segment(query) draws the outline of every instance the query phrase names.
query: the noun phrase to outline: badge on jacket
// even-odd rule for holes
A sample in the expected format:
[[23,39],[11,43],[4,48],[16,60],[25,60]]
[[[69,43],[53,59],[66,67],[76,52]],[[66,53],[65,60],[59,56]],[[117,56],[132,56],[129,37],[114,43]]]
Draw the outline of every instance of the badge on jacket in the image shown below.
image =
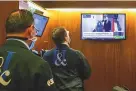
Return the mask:
[[47,85],[50,86],[54,84],[54,82],[53,78],[47,81]]

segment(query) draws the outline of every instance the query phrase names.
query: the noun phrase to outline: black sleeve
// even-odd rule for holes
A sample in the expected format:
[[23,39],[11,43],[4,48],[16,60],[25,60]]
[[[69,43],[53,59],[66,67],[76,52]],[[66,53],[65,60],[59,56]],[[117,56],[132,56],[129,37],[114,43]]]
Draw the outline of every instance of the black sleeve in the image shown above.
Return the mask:
[[47,62],[43,62],[45,63],[40,66],[40,71],[39,69],[40,73],[35,76],[37,79],[37,81],[35,82],[37,86],[35,87],[37,87],[37,91],[58,91],[56,88],[52,74],[51,69],[48,63]]
[[87,60],[83,54],[79,51],[77,51],[77,53],[79,58],[78,62],[79,60],[77,67],[77,69],[81,78],[83,79],[81,80],[85,80],[89,78],[91,74],[91,68]]

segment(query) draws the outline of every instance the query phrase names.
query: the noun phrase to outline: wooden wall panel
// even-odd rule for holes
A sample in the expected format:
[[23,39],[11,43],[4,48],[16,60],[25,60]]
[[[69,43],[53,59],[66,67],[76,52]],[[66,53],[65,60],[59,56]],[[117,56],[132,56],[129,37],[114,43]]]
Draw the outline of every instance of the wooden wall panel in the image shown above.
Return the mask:
[[[126,32],[127,38],[126,40],[118,41],[103,41],[85,40],[81,40],[80,37],[80,16],[81,12],[65,12],[53,11],[49,11],[48,10],[50,19],[44,33],[42,37],[39,37],[35,47],[36,50],[46,49],[50,49],[54,47],[54,45],[52,41],[51,36],[52,29],[58,26],[65,26],[70,32],[71,38],[72,40],[70,46],[75,49],[82,51],[87,58],[92,68],[92,75],[90,79],[85,82],[85,87],[86,91],[111,91],[112,87],[116,85],[124,85],[131,89],[129,90],[132,91],[136,91],[136,55],[136,26],[136,12],[126,11],[122,11],[127,14],[126,21]],[[4,26],[6,18],[11,11],[15,9],[18,9],[18,2],[12,2],[14,1],[10,2],[0,2],[1,11],[0,18],[1,22],[0,23],[0,44],[3,44],[5,39],[5,30]],[[112,3],[112,2],[107,6],[105,4],[105,3],[98,4],[95,2],[91,5],[87,3],[83,5],[80,6],[85,7],[92,7],[100,5],[99,7],[125,7],[135,7],[135,2],[126,2],[120,6],[121,5],[116,2]],[[63,8],[65,6],[63,5],[67,5],[67,7],[71,7],[67,4],[62,4],[65,2],[57,4],[59,6],[52,6],[56,4],[54,3],[52,1],[52,5],[50,2],[43,5],[43,6],[47,4],[49,9],[50,8],[55,7],[60,7],[61,4]],[[77,6],[73,3],[70,3],[75,7]],[[78,6],[79,8],[81,3],[80,2]]]
[[101,7],[106,8],[131,8],[129,7],[134,8],[135,8],[136,2],[131,0],[132,1],[116,1],[110,0],[112,1],[33,1],[36,3],[41,6],[45,8],[103,8]]
[[[136,57],[136,51],[135,53],[136,47],[136,12],[127,11],[117,12],[120,13],[126,13],[126,33],[127,38],[126,40],[108,41],[88,40],[81,40],[80,37],[80,26],[81,20],[80,16],[82,12],[75,12],[77,11],[72,12],[54,11],[48,11],[50,19],[47,26],[46,27],[44,34],[40,40],[36,43],[39,50],[44,46],[43,48],[49,49],[53,48],[55,46],[54,45],[51,39],[51,35],[52,29],[58,26],[62,26],[66,27],[66,29],[70,31],[70,35],[72,40],[70,46],[75,49],[82,51],[87,58],[92,68],[92,75],[90,79],[86,81],[85,82],[85,87],[86,91],[111,91],[112,87],[116,85],[122,85],[127,86],[130,90],[131,91],[136,91],[136,61],[135,63]],[[48,41],[48,46],[46,46],[41,42],[45,40]],[[93,11],[83,11],[89,13],[96,13]],[[109,12],[104,12],[107,13],[112,13],[116,11],[111,11]]]
[[18,9],[19,8],[18,1],[0,1],[0,13],[1,11],[0,16],[0,45],[2,45],[4,43],[6,34],[5,29],[5,23],[6,19],[10,13],[11,12],[14,10]]

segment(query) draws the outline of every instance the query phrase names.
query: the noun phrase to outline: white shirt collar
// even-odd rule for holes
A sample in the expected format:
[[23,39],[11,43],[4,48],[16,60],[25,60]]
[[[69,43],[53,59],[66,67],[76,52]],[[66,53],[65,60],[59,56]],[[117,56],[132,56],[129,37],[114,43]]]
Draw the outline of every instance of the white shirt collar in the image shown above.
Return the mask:
[[30,49],[27,43],[22,40],[14,38],[10,38],[6,40],[14,40],[18,41],[22,43],[30,50]]

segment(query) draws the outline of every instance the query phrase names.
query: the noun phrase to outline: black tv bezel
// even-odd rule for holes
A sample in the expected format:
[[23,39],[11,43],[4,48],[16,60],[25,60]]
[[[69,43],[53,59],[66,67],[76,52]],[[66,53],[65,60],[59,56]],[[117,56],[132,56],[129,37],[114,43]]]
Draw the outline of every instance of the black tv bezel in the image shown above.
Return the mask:
[[36,13],[34,13],[33,14],[34,17],[34,14],[36,14],[43,17],[47,18],[47,21],[43,29],[44,29],[41,35],[36,35],[36,37],[42,37],[42,36],[45,31],[45,29],[48,23],[49,19],[49,17]]
[[[80,28],[81,28],[80,31],[81,32],[80,35],[80,39],[83,40],[126,40],[126,36],[127,38],[126,33],[126,13],[81,13],[81,17]],[[85,14],[96,14],[94,15],[100,14],[98,15],[103,14],[123,14],[125,17],[125,33],[124,31],[125,35],[125,38],[123,39],[116,39],[108,38],[110,39],[106,38],[93,38],[95,39],[91,38],[83,38],[82,33],[82,15]]]

